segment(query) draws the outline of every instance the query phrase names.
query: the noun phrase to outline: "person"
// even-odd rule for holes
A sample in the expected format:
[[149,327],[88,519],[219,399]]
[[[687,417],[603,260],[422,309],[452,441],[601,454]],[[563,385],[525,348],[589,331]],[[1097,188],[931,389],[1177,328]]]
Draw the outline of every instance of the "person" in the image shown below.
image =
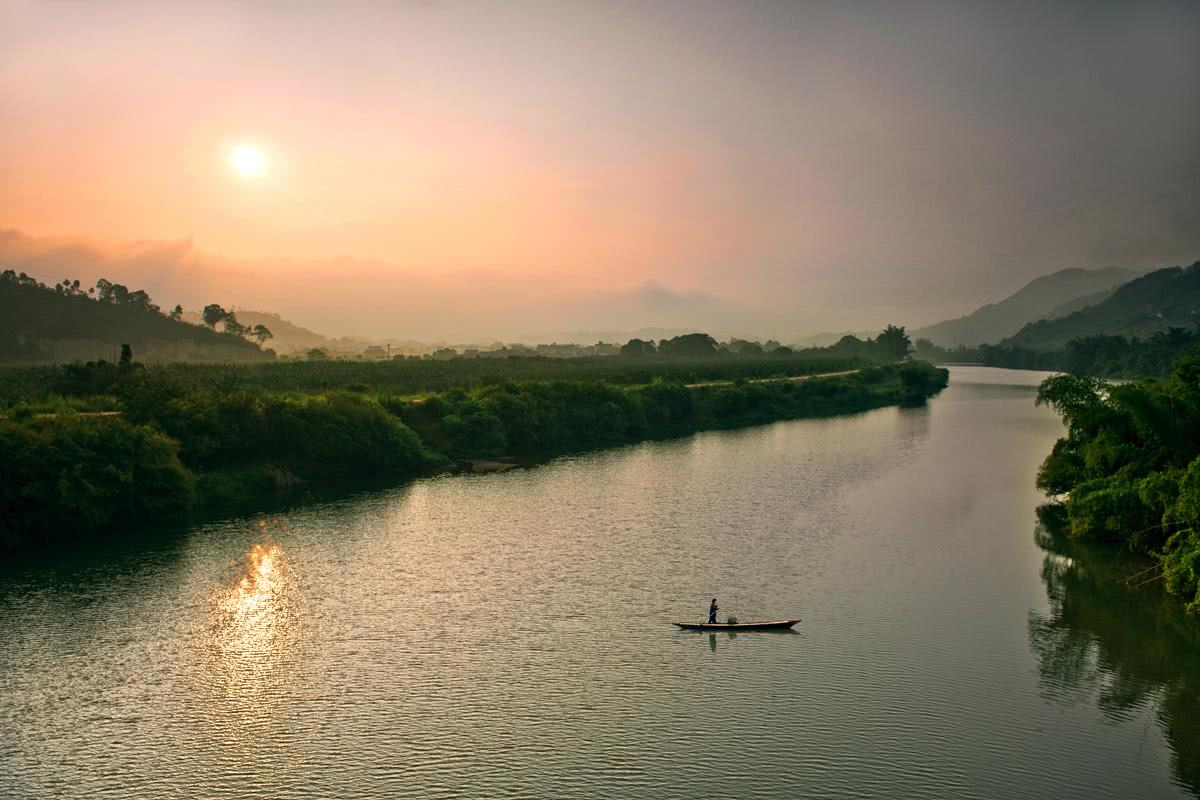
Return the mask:
[[717,624],[717,614],[718,610],[717,599],[713,598],[709,608],[708,621],[709,624]]

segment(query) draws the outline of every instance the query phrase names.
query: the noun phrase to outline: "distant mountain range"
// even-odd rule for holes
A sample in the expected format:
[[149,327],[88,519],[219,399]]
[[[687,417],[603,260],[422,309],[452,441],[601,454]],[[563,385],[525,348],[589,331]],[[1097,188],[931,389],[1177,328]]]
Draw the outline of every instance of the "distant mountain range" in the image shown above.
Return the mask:
[[1124,268],[1110,267],[1093,270],[1075,268],[1062,270],[1033,280],[1014,294],[994,304],[985,305],[968,315],[910,331],[912,339],[925,338],[942,347],[973,346],[986,343],[995,343],[1013,336],[1030,323],[1062,317],[1103,301],[1119,286],[1138,277],[1142,272]]
[[1187,267],[1173,267],[1154,271],[1125,283],[1095,302],[1066,314],[1025,324],[1018,332],[998,342],[1002,346],[1042,350],[1062,349],[1071,339],[1103,334],[1145,338],[1171,327],[1192,328],[1200,321],[1200,260]]

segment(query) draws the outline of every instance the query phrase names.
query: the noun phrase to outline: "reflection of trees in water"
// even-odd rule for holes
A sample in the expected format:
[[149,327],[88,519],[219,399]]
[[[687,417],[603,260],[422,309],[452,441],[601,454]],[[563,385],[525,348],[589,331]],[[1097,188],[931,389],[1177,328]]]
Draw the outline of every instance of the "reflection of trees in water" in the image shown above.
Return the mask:
[[1174,779],[1200,797],[1200,625],[1184,614],[1181,604],[1152,587],[1132,590],[1123,580],[1138,570],[1115,550],[1075,543],[1051,532],[1055,526],[1052,516],[1041,514],[1046,526],[1038,525],[1037,542],[1047,553],[1041,570],[1051,608],[1048,615],[1030,613],[1029,640],[1039,659],[1039,671],[1043,693],[1054,700],[1076,700],[1095,693],[1102,713],[1118,720],[1149,703],[1172,748],[1172,763]]

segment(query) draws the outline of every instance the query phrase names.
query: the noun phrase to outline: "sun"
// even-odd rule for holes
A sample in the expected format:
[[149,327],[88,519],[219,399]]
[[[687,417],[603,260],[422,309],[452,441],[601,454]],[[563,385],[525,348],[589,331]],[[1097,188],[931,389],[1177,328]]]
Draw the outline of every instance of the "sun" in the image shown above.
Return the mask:
[[237,175],[244,178],[262,178],[267,172],[269,163],[266,153],[258,146],[246,143],[240,143],[233,146],[229,152],[228,161],[230,166]]

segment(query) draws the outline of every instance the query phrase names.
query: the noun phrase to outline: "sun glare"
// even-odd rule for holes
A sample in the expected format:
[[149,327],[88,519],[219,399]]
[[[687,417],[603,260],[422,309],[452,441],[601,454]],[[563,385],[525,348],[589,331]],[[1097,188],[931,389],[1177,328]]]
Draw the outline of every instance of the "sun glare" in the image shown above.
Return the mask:
[[248,178],[257,178],[265,175],[268,168],[268,160],[264,151],[256,146],[246,143],[234,145],[229,154],[229,163],[234,172],[241,177]]

